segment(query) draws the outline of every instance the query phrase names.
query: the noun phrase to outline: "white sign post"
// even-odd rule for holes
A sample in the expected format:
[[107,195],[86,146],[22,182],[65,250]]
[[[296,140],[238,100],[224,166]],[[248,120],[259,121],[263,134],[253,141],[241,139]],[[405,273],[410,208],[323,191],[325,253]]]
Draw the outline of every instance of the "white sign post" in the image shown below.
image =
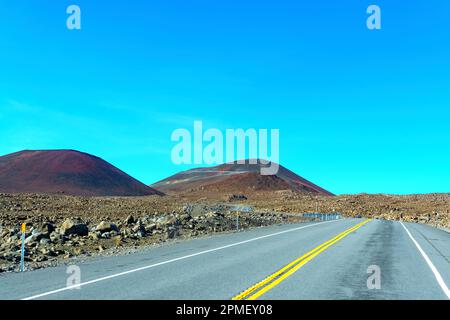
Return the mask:
[[25,239],[26,227],[25,223],[23,223],[21,228],[22,236],[21,257],[20,266],[20,271],[23,272],[24,272],[24,264],[25,246]]

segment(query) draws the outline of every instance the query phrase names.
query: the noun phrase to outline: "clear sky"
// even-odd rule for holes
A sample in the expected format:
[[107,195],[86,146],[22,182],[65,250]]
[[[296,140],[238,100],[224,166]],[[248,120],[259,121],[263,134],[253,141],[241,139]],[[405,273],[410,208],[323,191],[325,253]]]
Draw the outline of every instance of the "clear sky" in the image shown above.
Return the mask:
[[[103,1],[83,0],[1,0],[0,7],[0,155],[26,149],[75,149],[102,157],[143,182],[150,184],[186,168],[173,165],[170,155],[174,143],[169,140],[172,130],[179,128],[192,128],[194,120],[202,120],[206,128],[280,128],[280,163],[333,193],[401,193],[450,192],[450,0],[333,1],[265,0],[126,0]],[[380,5],[382,12],[382,30],[369,31],[366,27],[366,8],[371,4]],[[66,8],[71,4],[80,5],[82,13],[82,30],[68,30]]]

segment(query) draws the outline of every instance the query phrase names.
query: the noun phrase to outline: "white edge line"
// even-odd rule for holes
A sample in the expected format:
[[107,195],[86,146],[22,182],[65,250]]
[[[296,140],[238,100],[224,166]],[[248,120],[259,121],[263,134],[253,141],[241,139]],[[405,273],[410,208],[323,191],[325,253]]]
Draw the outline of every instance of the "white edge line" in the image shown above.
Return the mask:
[[403,223],[404,222],[400,222],[410,238],[413,242],[427,263],[434,275],[438,283],[446,296],[450,299],[450,291],[446,285],[441,275],[428,256],[421,247],[411,234],[409,230],[407,229]]
[[259,240],[270,237],[276,236],[282,234],[291,232],[319,225],[343,220],[334,220],[310,224],[305,226],[294,228],[271,234],[254,238],[231,244],[216,248],[210,249],[192,254],[157,263],[123,272],[103,277],[85,282],[51,291],[45,292],[40,294],[25,298],[20,300],[31,300],[69,290],[76,289],[80,288],[80,287],[118,277],[129,274],[159,266],[178,261],[201,255],[212,252],[221,250],[240,245]]

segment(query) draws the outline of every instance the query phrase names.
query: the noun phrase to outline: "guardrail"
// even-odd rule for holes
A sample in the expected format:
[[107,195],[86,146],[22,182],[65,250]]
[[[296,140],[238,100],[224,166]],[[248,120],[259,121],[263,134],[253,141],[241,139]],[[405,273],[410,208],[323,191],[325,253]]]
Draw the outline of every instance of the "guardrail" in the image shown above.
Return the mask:
[[302,217],[316,220],[325,221],[333,220],[337,220],[342,218],[342,214],[340,213],[304,213],[303,212]]

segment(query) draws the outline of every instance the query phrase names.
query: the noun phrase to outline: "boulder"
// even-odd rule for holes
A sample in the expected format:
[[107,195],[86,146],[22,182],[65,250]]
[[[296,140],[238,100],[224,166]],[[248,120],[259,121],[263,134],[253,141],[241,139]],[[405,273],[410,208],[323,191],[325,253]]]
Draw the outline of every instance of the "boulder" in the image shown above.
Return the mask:
[[47,237],[49,237],[50,234],[55,231],[56,227],[51,223],[45,222],[47,223],[44,223],[37,229],[41,232]]
[[154,223],[152,223],[148,225],[144,228],[149,232],[153,232],[156,228],[157,230],[157,225]]
[[127,225],[131,225],[135,223],[136,222],[135,218],[131,215],[127,217],[125,221],[126,226]]
[[66,219],[63,223],[60,228],[60,233],[63,235],[67,236],[72,235],[87,236],[89,232],[88,228],[86,224],[81,222],[82,221],[75,221],[71,219]]
[[172,226],[168,228],[166,232],[166,239],[172,239],[178,236],[179,236],[179,230],[175,227]]
[[136,233],[142,231],[144,234],[146,230],[144,225],[143,225],[139,223],[140,224],[136,224],[132,229],[133,232]]
[[114,231],[117,232],[119,232],[119,229],[115,224],[103,221],[94,229],[97,231],[102,233]]
[[101,234],[101,238],[105,239],[109,239],[111,237],[111,233],[109,232],[105,232]]

